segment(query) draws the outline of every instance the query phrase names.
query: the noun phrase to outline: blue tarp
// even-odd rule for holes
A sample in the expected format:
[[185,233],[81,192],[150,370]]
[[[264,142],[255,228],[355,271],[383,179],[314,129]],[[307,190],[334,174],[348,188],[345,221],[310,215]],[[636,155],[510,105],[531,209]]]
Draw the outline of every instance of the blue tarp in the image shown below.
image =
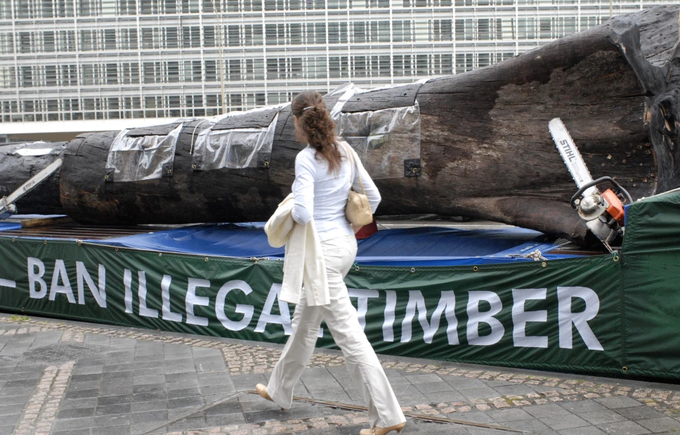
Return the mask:
[[[432,266],[486,264],[522,261],[534,261],[525,254],[538,250],[545,259],[568,258],[573,256],[548,254],[557,247],[541,233],[531,230],[512,227],[488,230],[471,230],[435,227],[420,227],[405,229],[384,229],[366,239],[359,241],[357,264],[372,265]],[[242,224],[199,225],[151,233],[101,240],[91,240],[87,242],[154,251],[183,253],[197,255],[249,258],[283,258],[284,249],[269,247],[262,223]]]
[[8,222],[0,222],[0,231],[13,230],[14,230],[22,228],[21,224],[20,223]]

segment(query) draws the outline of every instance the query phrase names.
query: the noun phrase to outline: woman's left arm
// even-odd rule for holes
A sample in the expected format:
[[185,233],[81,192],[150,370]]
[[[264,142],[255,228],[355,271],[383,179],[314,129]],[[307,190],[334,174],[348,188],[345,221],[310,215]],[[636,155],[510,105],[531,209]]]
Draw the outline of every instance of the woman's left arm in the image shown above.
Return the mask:
[[[372,179],[364,167],[355,151],[351,149],[354,154],[354,160],[356,163],[357,170],[352,185],[355,191],[361,192],[361,182],[363,182],[363,187],[373,214],[381,201],[381,195]],[[361,181],[359,181],[359,177],[361,177]]]

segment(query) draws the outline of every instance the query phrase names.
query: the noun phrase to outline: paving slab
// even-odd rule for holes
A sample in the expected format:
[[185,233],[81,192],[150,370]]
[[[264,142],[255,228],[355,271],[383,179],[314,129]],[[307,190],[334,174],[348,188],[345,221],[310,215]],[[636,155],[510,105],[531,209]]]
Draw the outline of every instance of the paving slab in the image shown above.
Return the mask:
[[[341,352],[330,350],[317,350],[296,387],[296,399],[292,408],[284,411],[253,393],[254,384],[266,382],[283,346],[270,344],[13,315],[0,313],[0,435],[150,435],[215,434],[264,435],[268,434],[329,435],[357,434],[369,424],[360,391],[347,374]],[[531,434],[544,435],[663,434],[680,433],[680,389],[678,385],[452,363],[401,357],[379,356],[408,420],[403,434],[492,435]]]

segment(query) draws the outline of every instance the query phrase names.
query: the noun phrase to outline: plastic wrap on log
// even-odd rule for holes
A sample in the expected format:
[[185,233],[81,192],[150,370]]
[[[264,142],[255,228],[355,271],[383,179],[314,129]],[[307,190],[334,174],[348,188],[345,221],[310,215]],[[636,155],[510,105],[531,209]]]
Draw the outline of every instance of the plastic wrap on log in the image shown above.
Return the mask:
[[[377,90],[353,96],[343,107],[343,113],[398,107],[418,101],[420,109],[421,133],[420,152],[422,168],[421,176],[375,180],[384,198],[377,214],[419,214],[462,215],[504,222],[582,241],[587,228],[567,203],[576,188],[553,143],[547,127],[551,118],[560,117],[568,128],[594,178],[606,175],[616,178],[636,199],[680,186],[678,133],[679,107],[678,7],[660,7],[617,18],[600,26],[551,43],[520,56],[489,67],[459,75],[434,78],[425,82]],[[82,136],[69,143],[61,176],[61,203],[68,214],[79,221],[97,223],[168,223],[266,220],[291,188],[295,155],[303,147],[296,142],[289,107],[279,113],[269,167],[192,171],[190,150],[193,138],[202,127],[198,120],[187,122],[178,140],[172,177],[138,182],[104,183],[104,169],[107,153],[116,132]],[[338,95],[326,96],[328,108],[333,106]]]

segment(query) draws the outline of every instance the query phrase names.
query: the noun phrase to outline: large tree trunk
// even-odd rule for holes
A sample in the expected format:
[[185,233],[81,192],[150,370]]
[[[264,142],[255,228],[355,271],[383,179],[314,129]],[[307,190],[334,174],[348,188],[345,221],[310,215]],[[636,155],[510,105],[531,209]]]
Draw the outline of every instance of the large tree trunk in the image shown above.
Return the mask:
[[[392,168],[390,177],[375,177],[383,198],[377,215],[430,213],[484,218],[530,228],[582,242],[588,234],[585,225],[568,203],[576,188],[549,134],[548,121],[559,116],[568,128],[594,178],[611,175],[637,199],[680,186],[679,147],[680,59],[678,55],[678,7],[660,7],[615,19],[599,27],[557,41],[513,59],[477,71],[354,95],[342,108],[343,114],[419,105],[420,141],[395,137],[391,154],[382,156]],[[134,182],[105,182],[107,155],[117,132],[84,135],[69,143],[60,180],[61,204],[71,217],[87,223],[166,223],[266,220],[289,191],[294,177],[294,158],[302,146],[296,141],[289,107],[278,108],[278,120],[268,165],[238,169],[194,170],[193,148],[197,135],[209,125],[202,120],[185,121],[177,143],[171,177]],[[268,125],[272,111],[233,116],[219,122],[213,129]],[[179,124],[132,130],[130,135],[166,134]],[[325,96],[327,107],[332,108],[340,97],[339,93]],[[410,173],[414,154],[420,159],[420,173]],[[404,161],[405,173],[418,176],[395,176],[394,170]],[[368,133],[376,126],[366,125]]]

